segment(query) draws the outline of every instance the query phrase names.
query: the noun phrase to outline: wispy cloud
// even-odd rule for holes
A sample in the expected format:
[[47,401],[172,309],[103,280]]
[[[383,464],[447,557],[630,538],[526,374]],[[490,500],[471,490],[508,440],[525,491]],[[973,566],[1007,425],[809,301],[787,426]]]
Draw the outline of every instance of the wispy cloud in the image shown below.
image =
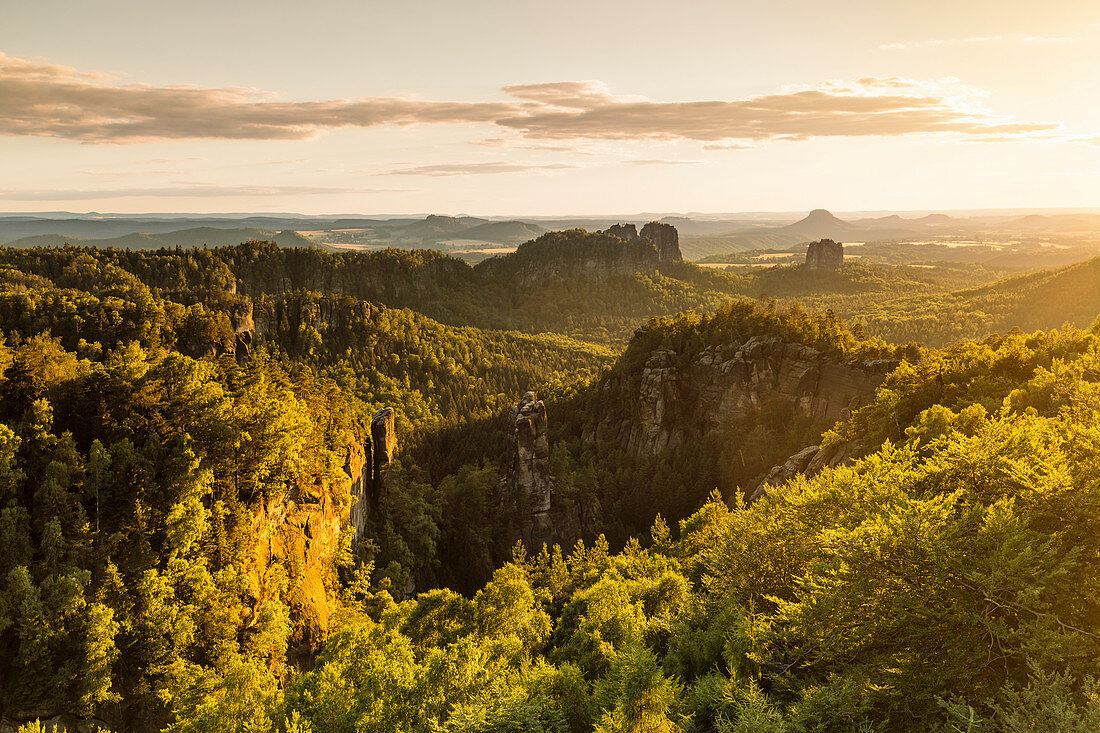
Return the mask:
[[221,197],[260,197],[294,195],[359,194],[396,192],[402,189],[375,189],[340,187],[286,186],[238,186],[186,184],[165,187],[141,188],[137,187],[105,189],[44,189],[0,190],[0,200],[11,201],[77,201],[141,197],[198,198]]
[[474,175],[519,173],[549,173],[583,167],[577,164],[556,163],[550,164],[502,162],[492,161],[490,162],[465,162],[434,164],[396,168],[381,172],[380,175],[419,176],[429,176],[436,177]]
[[[273,94],[251,89],[127,84],[107,75],[0,54],[0,135],[57,137],[95,143],[116,143],[171,139],[231,139],[302,140],[337,128],[419,124],[448,125],[477,123],[497,128],[528,141],[551,145],[567,141],[693,141],[730,147],[776,140],[803,140],[808,138],[942,134],[979,137],[1012,135],[1024,136],[1058,129],[1056,124],[1016,121],[985,108],[983,93],[952,80],[921,81],[891,77],[866,77],[850,82],[829,82],[813,86],[786,87],[769,94],[734,99],[668,102],[615,94],[600,82],[570,81],[505,86],[506,101],[448,102],[379,97],[296,102],[277,100]],[[428,168],[404,170],[405,175],[432,175]],[[434,175],[458,175],[476,171],[437,171]]]
[[631,159],[621,161],[623,164],[645,166],[691,165],[703,164],[707,162],[702,160],[680,159]]
[[523,114],[497,120],[496,124],[516,129],[531,138],[554,139],[583,138],[614,139],[693,140],[708,143],[727,140],[758,142],[772,140],[801,140],[818,137],[889,136],[949,133],[958,135],[1027,134],[1058,129],[1057,124],[1021,122],[993,113],[984,106],[983,93],[952,79],[921,81],[895,77],[865,77],[852,82],[828,82],[815,86],[786,87],[770,94],[725,101],[667,102],[610,97],[597,84],[592,95],[582,95],[554,84],[525,86],[524,93],[533,98],[532,86],[546,86],[542,108],[524,110]]
[[1008,43],[1031,44],[1056,44],[1073,42],[1074,38],[1069,37],[1053,36],[1040,36],[1016,33],[1017,34],[1006,34],[939,39],[928,39],[915,41],[888,43],[880,45],[881,50],[905,50],[974,44]]
[[69,67],[15,58],[0,53],[0,134],[60,137],[92,142],[129,142],[160,139],[308,139],[327,129],[391,124],[492,122],[500,116],[515,113],[515,104],[492,102],[435,102],[383,97],[302,102],[277,102],[273,94],[245,88],[206,88],[191,86],[154,86],[142,84],[121,84],[105,74],[82,72]]

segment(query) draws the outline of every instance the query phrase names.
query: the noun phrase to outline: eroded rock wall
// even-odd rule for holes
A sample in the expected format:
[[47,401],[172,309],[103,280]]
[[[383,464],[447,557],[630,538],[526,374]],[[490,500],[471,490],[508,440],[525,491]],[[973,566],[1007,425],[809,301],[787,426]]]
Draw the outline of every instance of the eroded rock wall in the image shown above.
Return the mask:
[[869,401],[896,361],[854,361],[839,364],[811,347],[774,337],[753,337],[735,348],[714,346],[703,349],[685,364],[679,355],[669,350],[655,350],[647,359],[635,386],[625,391],[635,404],[625,411],[602,418],[587,432],[590,440],[615,442],[636,457],[652,456],[746,416],[772,399],[793,406],[806,416],[827,423],[835,422]]
[[552,481],[550,473],[549,456],[548,423],[545,404],[532,391],[528,391],[511,412],[513,445],[511,473],[509,478],[510,484],[526,493],[532,515],[544,514],[550,510]]
[[807,248],[805,268],[811,271],[836,271],[840,269],[843,263],[843,244],[829,239],[825,239],[810,243]]

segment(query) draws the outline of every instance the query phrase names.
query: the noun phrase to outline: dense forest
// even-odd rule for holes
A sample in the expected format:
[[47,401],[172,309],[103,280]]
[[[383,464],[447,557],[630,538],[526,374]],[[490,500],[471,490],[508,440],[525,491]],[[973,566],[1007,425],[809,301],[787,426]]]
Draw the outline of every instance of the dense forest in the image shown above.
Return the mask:
[[[235,731],[1087,731],[1099,728],[1100,534],[1100,260],[999,280],[1000,272],[948,264],[918,267],[849,263],[828,274],[787,266],[740,275],[678,262],[649,262],[646,247],[611,234],[553,232],[475,267],[430,251],[330,252],[251,242],[232,247],[132,251],[75,247],[0,250],[0,730]],[[546,491],[550,509],[539,509],[532,485]]]

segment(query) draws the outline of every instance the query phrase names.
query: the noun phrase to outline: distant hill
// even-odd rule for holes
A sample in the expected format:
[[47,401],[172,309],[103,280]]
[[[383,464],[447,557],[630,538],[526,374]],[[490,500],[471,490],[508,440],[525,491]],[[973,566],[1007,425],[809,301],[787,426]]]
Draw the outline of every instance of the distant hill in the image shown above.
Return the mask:
[[851,238],[854,233],[862,231],[860,227],[848,222],[843,221],[824,209],[817,209],[809,213],[804,219],[779,229],[783,232],[794,233],[812,239],[828,238],[841,241]]
[[26,237],[10,242],[8,246],[24,248],[43,246],[52,247],[65,245],[135,249],[183,248],[232,246],[242,242],[256,240],[272,241],[283,247],[315,247],[322,246],[295,231],[287,230],[277,232],[270,230],[254,228],[242,228],[224,229],[209,227],[198,227],[154,234],[141,232],[110,238],[99,239],[71,237],[59,234],[45,234]]
[[417,237],[425,239],[436,239],[453,235],[487,223],[487,220],[470,217],[457,217],[430,215],[423,220],[403,226],[393,228],[399,230],[402,235],[412,237]]
[[536,238],[547,231],[544,228],[535,224],[521,221],[507,221],[503,222],[490,222],[460,231],[460,237],[464,239],[512,244],[518,244]]
[[1026,332],[1059,328],[1067,323],[1080,328],[1090,328],[1100,312],[1100,257],[1065,267],[1006,278],[981,287],[936,294],[914,294],[867,305],[860,316],[866,320],[868,331],[896,343],[917,339],[938,347],[960,338],[977,338],[1018,328]]

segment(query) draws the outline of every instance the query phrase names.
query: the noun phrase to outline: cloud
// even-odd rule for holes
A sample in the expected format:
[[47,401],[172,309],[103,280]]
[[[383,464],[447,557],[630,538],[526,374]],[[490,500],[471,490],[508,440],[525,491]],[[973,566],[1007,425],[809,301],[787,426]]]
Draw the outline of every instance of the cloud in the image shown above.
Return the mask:
[[[1011,135],[1020,137],[1056,129],[1059,125],[1017,121],[995,114],[984,106],[985,94],[951,79],[920,81],[895,77],[867,77],[850,82],[828,82],[814,86],[783,87],[772,93],[735,99],[667,102],[613,93],[599,81],[568,81],[504,86],[505,101],[449,102],[380,97],[310,101],[280,101],[273,94],[245,88],[211,88],[120,83],[115,77],[38,61],[19,59],[0,54],[0,135],[55,137],[97,143],[115,143],[170,139],[297,140],[311,138],[334,128],[421,124],[483,124],[532,142],[557,143],[564,141],[690,141],[727,147],[809,138],[943,134],[980,137]],[[477,171],[429,171],[425,166],[419,175],[455,175]]]
[[851,82],[830,82],[814,87],[787,87],[770,94],[725,101],[671,102],[643,101],[611,101],[580,109],[538,109],[496,122],[500,125],[513,128],[534,139],[572,138],[694,140],[706,143],[724,140],[756,141],[795,140],[823,137],[892,136],[949,133],[958,135],[1025,134],[1057,129],[1055,124],[1017,122],[989,111],[980,103],[984,94],[950,79],[927,82],[894,77],[867,77]]
[[148,188],[82,189],[44,189],[0,190],[0,200],[13,201],[75,201],[141,197],[194,197],[198,198],[215,197],[258,197],[295,195],[360,194],[396,192],[400,189],[377,189],[334,187],[290,186],[230,186],[195,184]]
[[1039,36],[1017,33],[983,36],[975,36],[959,38],[937,39],[929,39],[918,41],[887,43],[879,46],[884,50],[907,50],[961,45],[966,44],[1009,43],[1036,44],[1054,44],[1071,42],[1075,39],[1069,37]]
[[302,102],[275,101],[274,95],[244,88],[204,88],[192,86],[155,86],[140,84],[120,84],[108,75],[84,73],[69,67],[14,58],[0,53],[0,134],[57,137],[93,142],[131,142],[161,139],[310,139],[326,129],[345,127],[368,127],[387,124],[489,122],[516,111],[515,103],[473,102],[431,102],[385,97]]
[[707,161],[700,160],[678,159],[631,159],[621,161],[623,164],[649,166],[656,165],[690,165],[703,164]]
[[521,172],[532,173],[547,173],[583,167],[576,164],[550,164],[499,162],[467,162],[463,163],[448,163],[406,167],[384,171],[379,175],[424,176],[438,177],[470,175],[513,173]]

